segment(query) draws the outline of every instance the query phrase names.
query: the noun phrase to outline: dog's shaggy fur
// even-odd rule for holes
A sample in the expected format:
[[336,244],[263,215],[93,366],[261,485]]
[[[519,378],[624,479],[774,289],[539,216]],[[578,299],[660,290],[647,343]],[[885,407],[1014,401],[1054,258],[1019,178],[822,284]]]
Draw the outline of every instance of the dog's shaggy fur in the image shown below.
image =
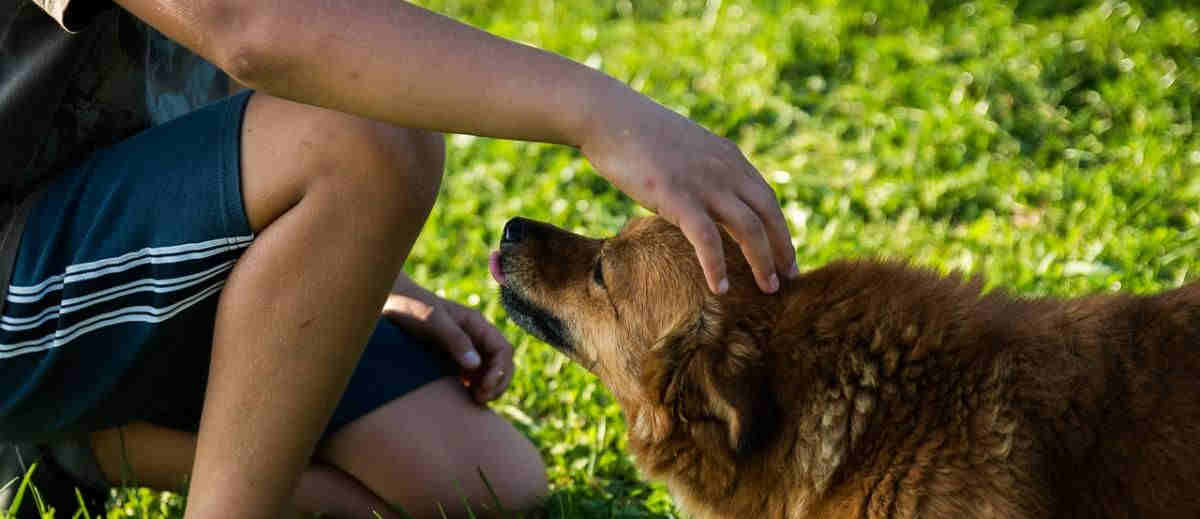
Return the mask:
[[622,405],[630,426],[629,446],[648,476],[666,481],[681,508],[698,518],[907,517],[944,518],[1099,518],[1200,517],[1200,283],[1148,297],[1112,294],[1073,299],[1019,299],[996,292],[982,294],[980,283],[887,262],[840,261],[785,282],[777,295],[760,294],[736,245],[725,239],[732,289],[722,297],[710,294],[690,246],[676,228],[657,218],[634,220],[616,238],[591,240],[543,224],[517,219],[498,260],[503,300],[515,321],[598,374]]

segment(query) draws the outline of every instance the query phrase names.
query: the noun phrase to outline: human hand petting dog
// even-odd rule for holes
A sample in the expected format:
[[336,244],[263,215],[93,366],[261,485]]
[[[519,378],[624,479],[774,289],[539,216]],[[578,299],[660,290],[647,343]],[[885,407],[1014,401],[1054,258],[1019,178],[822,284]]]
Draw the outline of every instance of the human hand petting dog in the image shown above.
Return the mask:
[[695,250],[710,290],[722,294],[728,287],[724,253],[717,225],[724,227],[738,244],[749,262],[758,285],[765,293],[773,293],[780,287],[780,276],[793,278],[799,275],[787,225],[774,192],[734,143],[711,133],[700,126],[614,81],[608,96],[600,95],[594,100],[580,149],[598,171],[618,188],[681,229]]
[[474,399],[481,404],[494,400],[506,390],[514,372],[513,347],[500,332],[478,312],[432,293],[418,285],[402,273],[397,279],[382,311],[384,315],[418,337],[433,342],[452,355],[463,371],[463,378],[467,383]]

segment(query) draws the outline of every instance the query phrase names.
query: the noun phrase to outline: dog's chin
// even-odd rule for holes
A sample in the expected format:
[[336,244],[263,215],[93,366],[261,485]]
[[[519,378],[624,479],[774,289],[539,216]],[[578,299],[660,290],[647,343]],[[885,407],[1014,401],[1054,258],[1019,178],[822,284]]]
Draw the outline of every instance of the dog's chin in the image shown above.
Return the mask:
[[570,354],[573,350],[568,339],[564,322],[542,307],[533,303],[523,296],[515,289],[505,285],[501,285],[500,289],[502,305],[508,313],[510,318],[520,327],[546,343],[565,353]]

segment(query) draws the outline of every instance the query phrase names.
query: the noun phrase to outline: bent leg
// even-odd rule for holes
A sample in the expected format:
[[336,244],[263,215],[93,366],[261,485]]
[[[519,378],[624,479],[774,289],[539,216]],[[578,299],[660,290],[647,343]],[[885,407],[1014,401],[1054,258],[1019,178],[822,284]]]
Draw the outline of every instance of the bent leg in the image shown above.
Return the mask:
[[[201,428],[188,517],[270,517],[288,498],[298,475],[309,463],[316,440],[359,355],[388,290],[433,203],[440,180],[443,151],[439,137],[268,97],[239,96],[197,111],[98,152],[51,183],[34,207],[21,243],[0,328],[1,358],[7,399],[2,430],[7,441],[42,441],[53,434],[101,429],[138,420],[146,405],[188,400],[188,428]],[[188,351],[165,370],[145,370],[148,358]],[[114,394],[149,379],[153,391]]]
[[389,503],[399,506],[415,517],[441,517],[440,504],[451,517],[468,517],[462,500],[469,502],[476,516],[494,515],[493,499],[479,475],[482,470],[506,510],[526,510],[548,494],[545,467],[535,447],[509,423],[488,409],[475,403],[460,382],[453,378],[443,378],[376,409],[333,433],[317,452],[317,459],[346,471]]
[[[458,369],[447,355],[412,338],[384,317],[378,324],[327,429],[312,465],[303,473],[292,501],[299,510],[342,518],[369,517],[376,510],[386,519],[388,502],[420,517],[441,517],[436,505],[441,504],[451,515],[463,515],[462,499],[467,498],[478,517],[493,503],[476,470],[485,472],[506,510],[528,509],[546,490],[544,467],[535,449],[511,425],[470,399],[462,383],[452,375]],[[141,423],[93,433],[93,450],[109,481],[123,481],[127,473],[139,484],[165,489],[180,488],[190,470],[195,448],[194,434]],[[161,424],[178,423],[169,412],[146,417]]]
[[[467,517],[462,501],[466,498],[477,517],[489,517],[488,511],[494,511],[493,499],[476,472],[483,471],[505,510],[524,510],[536,504],[547,492],[544,466],[535,448],[505,420],[473,402],[457,380],[446,377],[399,398],[344,427],[319,448],[317,459],[302,471],[289,506],[300,512],[344,519],[367,519],[401,517],[390,508],[395,505],[416,518],[441,517],[440,504],[451,517]],[[91,444],[101,469],[110,481],[119,481],[131,474],[133,483],[163,490],[181,488],[192,470],[197,436],[191,433],[140,422],[92,433]]]
[[[134,478],[127,483],[159,489],[170,490],[184,488],[188,477],[192,470],[197,438],[195,433],[177,430],[142,422],[137,422],[91,433],[91,446],[101,470],[109,481],[122,481],[129,477]],[[298,513],[344,519],[390,519],[400,517],[389,510],[388,504],[351,476],[336,468],[325,464],[313,463],[304,470],[299,479],[289,506]]]
[[188,519],[207,517],[272,518],[286,504],[356,363],[388,291],[431,208],[442,170],[441,147],[426,135],[288,101],[255,94],[246,111],[242,136],[242,186],[247,215],[258,236],[229,275],[218,305],[209,375],[189,493]]

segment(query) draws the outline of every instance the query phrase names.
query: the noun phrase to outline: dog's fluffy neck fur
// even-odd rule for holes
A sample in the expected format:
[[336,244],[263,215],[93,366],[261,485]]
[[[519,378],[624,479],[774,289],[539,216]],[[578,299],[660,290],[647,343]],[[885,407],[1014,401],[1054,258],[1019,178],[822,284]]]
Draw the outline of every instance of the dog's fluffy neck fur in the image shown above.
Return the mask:
[[[717,332],[716,345],[744,342],[735,312],[757,312],[759,325],[784,332],[757,342],[762,349],[747,368],[770,385],[762,394],[788,404],[779,408],[798,415],[755,424],[758,434],[770,436],[769,448],[713,448],[725,432],[719,419],[680,417],[679,405],[653,404],[641,407],[624,401],[631,426],[629,447],[649,476],[666,480],[678,502],[694,517],[804,517],[837,499],[839,481],[846,479],[846,468],[877,465],[881,459],[925,441],[931,436],[964,427],[980,432],[971,447],[985,457],[1006,458],[1016,449],[1031,449],[1029,432],[1017,430],[1023,410],[1014,408],[1015,377],[1021,377],[1018,348],[977,348],[978,344],[1062,343],[1058,338],[1015,338],[1011,341],[976,341],[977,336],[1020,329],[1020,320],[1045,309],[1042,303],[994,295],[982,296],[979,284],[890,264],[837,263],[788,284],[772,308],[727,307],[723,322],[734,323]],[[778,486],[806,490],[788,497],[763,492],[763,487],[742,482],[776,480]],[[889,285],[886,297],[872,291],[881,281]],[[980,306],[1004,306],[1003,312],[979,312]],[[776,423],[800,424],[788,430],[775,430]],[[1044,387],[1028,391],[1061,392],[1063,387]],[[860,267],[878,270],[865,277]],[[978,315],[987,315],[993,322],[981,322]],[[919,423],[928,430],[908,430]],[[936,305],[922,298],[938,298]],[[921,313],[932,307],[943,311]]]

